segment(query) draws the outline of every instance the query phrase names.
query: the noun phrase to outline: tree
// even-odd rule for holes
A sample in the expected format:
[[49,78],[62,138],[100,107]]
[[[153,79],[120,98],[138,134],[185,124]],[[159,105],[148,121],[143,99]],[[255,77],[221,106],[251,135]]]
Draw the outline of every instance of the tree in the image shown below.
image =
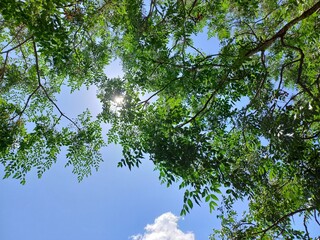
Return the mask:
[[[33,150],[42,148],[57,149],[64,145],[71,147],[75,138],[79,146],[85,145],[95,155],[103,144],[97,127],[101,121],[111,123],[112,127],[108,134],[108,141],[119,143],[123,146],[123,157],[118,166],[138,167],[147,153],[159,172],[161,181],[170,185],[177,181],[185,190],[184,204],[181,214],[186,214],[193,206],[203,200],[209,203],[211,211],[218,206],[218,194],[224,195],[220,207],[222,228],[214,233],[223,239],[271,239],[280,237],[309,239],[308,223],[312,218],[319,226],[320,192],[320,151],[319,146],[320,124],[320,56],[319,16],[320,2],[310,0],[304,1],[243,1],[153,0],[149,2],[124,0],[106,2],[85,1],[69,2],[51,1],[48,6],[25,3],[9,1],[0,6],[4,31],[2,42],[11,46],[3,49],[2,82],[7,83],[3,89],[1,104],[6,114],[1,120],[6,141],[1,146],[3,163],[6,167],[7,176],[21,172],[11,165],[23,162],[24,171],[41,164],[33,159],[43,159],[41,153],[26,162],[24,142],[28,142],[30,148],[36,146]],[[97,120],[82,128],[58,131],[56,122],[65,116],[73,125],[78,124],[67,117],[54,102],[53,96],[66,80],[75,88],[85,84],[96,84],[100,90],[99,97],[103,104],[103,110]],[[102,68],[114,55],[122,60],[125,74],[123,78],[108,79],[103,73]],[[195,36],[202,32],[220,41],[220,48],[208,53],[196,46]],[[91,157],[83,158],[87,153],[69,151],[68,155],[80,175],[92,167]],[[238,201],[247,201],[249,209],[239,221],[232,205]],[[305,231],[293,229],[291,217],[298,215],[303,218]],[[27,102],[19,105],[10,101],[8,96],[21,96],[27,96]],[[43,121],[45,106],[57,109],[59,114],[54,117],[53,112]],[[37,123],[32,136],[25,128],[27,121]],[[61,139],[55,145],[44,138],[49,130],[53,132],[52,139]],[[3,11],[5,4],[12,5],[13,14]],[[50,83],[47,88],[42,83],[46,78]],[[38,138],[34,143],[30,140],[34,134]],[[11,52],[16,56],[7,61]],[[41,126],[46,126],[46,131],[41,130]],[[21,63],[13,63],[16,58]],[[24,89],[17,93],[14,89]],[[121,96],[122,101],[114,101]],[[20,97],[22,103],[26,97]],[[69,67],[65,69],[66,60]]]

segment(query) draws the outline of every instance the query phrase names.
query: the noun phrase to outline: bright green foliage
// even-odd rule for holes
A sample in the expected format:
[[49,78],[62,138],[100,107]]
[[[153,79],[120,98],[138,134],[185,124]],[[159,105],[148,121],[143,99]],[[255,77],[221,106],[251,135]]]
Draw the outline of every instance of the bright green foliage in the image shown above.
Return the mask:
[[91,16],[99,8],[91,2],[80,3],[67,1],[23,1],[5,0],[0,2],[0,43],[1,53],[0,80],[1,86],[0,90],[1,128],[0,162],[5,166],[5,178],[11,176],[25,183],[25,174],[35,167],[39,177],[56,161],[62,147],[66,147],[68,160],[67,165],[72,165],[79,180],[91,173],[91,168],[97,168],[102,159],[99,150],[104,144],[101,134],[100,120],[90,121],[90,114],[85,112],[75,120],[63,113],[63,106],[58,106],[55,100],[55,94],[59,93],[62,86],[67,83],[73,90],[80,88],[83,84],[90,85],[93,81],[94,73],[101,71],[110,58],[108,34],[104,28],[96,27],[92,32],[93,20],[99,20]]
[[[80,117],[85,131],[60,111],[54,103],[53,96],[65,81],[76,89],[83,84],[96,84],[100,90],[99,97],[103,104],[103,110],[98,119],[112,124],[107,141],[119,143],[123,146],[123,160],[119,161],[119,166],[137,167],[147,155],[152,160],[160,174],[160,180],[169,186],[176,181],[185,191],[183,208],[181,214],[186,214],[196,204],[207,201],[212,211],[219,205],[222,228],[212,236],[224,239],[253,239],[300,238],[309,239],[308,224],[312,219],[319,224],[320,194],[320,17],[320,2],[312,0],[300,1],[296,0],[274,1],[161,0],[143,1],[139,0],[66,2],[34,1],[25,2],[1,1],[0,6],[3,18],[1,38],[4,46],[9,42],[14,49],[9,52],[11,59],[7,58],[6,46],[2,51],[2,108],[5,113],[1,120],[5,142],[1,144],[6,172],[19,175],[34,166],[40,166],[41,171],[49,167],[61,146],[69,146],[68,156],[77,174],[89,173],[90,167],[99,163],[94,156],[102,144],[97,121],[88,126],[84,116]],[[113,55],[122,60],[125,74],[123,78],[108,79],[102,71],[103,67]],[[198,34],[207,35],[208,39],[220,41],[219,48],[214,46],[208,51],[203,50],[196,41]],[[240,220],[233,208],[237,201],[248,202],[249,208]],[[64,127],[61,131],[55,130],[55,122],[66,117],[75,128],[74,132]],[[304,219],[305,231],[299,231],[293,228],[291,217],[299,215]],[[27,131],[25,125],[28,121],[35,123],[34,133]],[[34,149],[30,157],[22,156],[25,146]],[[48,149],[49,153],[41,156],[35,149]],[[15,155],[9,163],[19,165],[13,167],[6,162],[10,155]],[[12,5],[11,14],[4,10],[6,5]],[[46,112],[58,109],[58,116]],[[47,165],[35,159],[46,159]],[[46,78],[48,87],[42,83]],[[38,140],[33,142],[33,135]],[[93,149],[93,154],[87,153]]]
[[[167,1],[151,1],[150,5],[140,6],[138,1],[130,1],[123,12],[123,23],[117,45],[120,50],[118,54],[123,62],[125,73],[124,79],[101,80],[100,86],[101,92],[100,97],[104,105],[102,117],[114,126],[109,133],[109,140],[120,143],[123,147],[124,158],[118,165],[131,167],[138,166],[147,153],[159,171],[161,181],[170,185],[176,181],[185,189],[184,206],[181,213],[186,214],[196,202],[207,201],[212,211],[218,204],[220,190],[225,192],[221,208],[223,228],[215,236],[226,239],[251,239],[261,237],[265,239],[301,237],[308,239],[307,229],[301,233],[292,229],[290,216],[302,214],[307,226],[309,219],[317,216],[320,205],[320,149],[319,145],[320,125],[320,54],[319,15],[320,3],[315,1],[200,1]],[[209,37],[220,40],[220,49],[212,49],[207,52],[198,47],[195,35],[206,33]],[[233,203],[239,200],[249,201],[249,211],[239,223],[232,211]],[[124,101],[116,111],[112,110],[112,96],[111,91],[115,95],[122,94]]]

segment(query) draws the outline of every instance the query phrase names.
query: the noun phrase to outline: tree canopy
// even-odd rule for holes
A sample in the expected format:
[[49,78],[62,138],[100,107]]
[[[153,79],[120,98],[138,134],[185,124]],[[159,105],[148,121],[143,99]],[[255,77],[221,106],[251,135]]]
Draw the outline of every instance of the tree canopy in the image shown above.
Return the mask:
[[[81,0],[77,1],[59,0],[29,0],[25,1],[1,0],[0,5],[0,40],[1,48],[0,87],[1,129],[0,162],[4,165],[6,178],[11,176],[25,182],[25,174],[36,167],[39,177],[55,162],[61,149],[66,147],[68,162],[80,180],[91,173],[91,168],[97,168],[102,160],[99,150],[105,145],[101,132],[101,123],[106,122],[112,126],[107,135],[108,141],[121,144],[124,155],[118,166],[137,167],[149,157],[160,174],[160,180],[169,186],[176,181],[185,192],[182,216],[196,204],[206,201],[212,210],[219,206],[222,227],[210,237],[225,239],[250,239],[299,238],[310,239],[308,225],[312,219],[319,227],[320,191],[320,13],[320,2],[312,0],[255,1],[233,0],[153,0],[149,1],[133,0]],[[73,91],[83,86],[97,85],[99,89],[98,96],[103,105],[103,110],[95,120],[87,110],[76,119],[66,115],[54,99],[64,85],[70,85]],[[122,59],[124,78],[108,78],[102,69],[114,58]],[[208,52],[196,43],[199,34],[219,42],[219,47],[215,46]],[[239,201],[248,202],[248,211],[239,217],[232,206]],[[294,228],[291,217],[300,215],[303,220],[304,230]]]

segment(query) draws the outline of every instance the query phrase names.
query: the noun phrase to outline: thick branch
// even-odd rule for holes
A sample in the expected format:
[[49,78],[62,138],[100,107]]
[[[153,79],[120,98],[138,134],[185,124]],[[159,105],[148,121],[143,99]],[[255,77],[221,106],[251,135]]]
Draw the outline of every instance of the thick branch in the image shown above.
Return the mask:
[[320,1],[313,6],[311,8],[304,12],[298,17],[294,19],[288,23],[277,32],[274,36],[260,44],[255,48],[251,50],[247,53],[244,55],[247,57],[249,57],[261,51],[265,50],[269,47],[279,38],[283,37],[290,28],[299,22],[308,17],[319,10],[320,8]]

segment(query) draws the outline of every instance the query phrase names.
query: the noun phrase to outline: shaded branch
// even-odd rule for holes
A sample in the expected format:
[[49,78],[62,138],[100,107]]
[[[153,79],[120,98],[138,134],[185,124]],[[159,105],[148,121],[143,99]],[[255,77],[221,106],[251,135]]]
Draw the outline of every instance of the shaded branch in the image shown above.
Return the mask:
[[284,110],[287,106],[288,108],[289,103],[293,100],[299,95],[303,93],[303,91],[301,91],[291,96],[290,98],[286,103],[280,110]]
[[195,115],[185,122],[178,125],[175,127],[182,127],[195,120],[207,107],[210,102],[214,97],[216,93],[216,91],[214,91],[207,100],[203,107],[198,111]]
[[[17,48],[21,48],[21,46],[33,38],[33,36],[31,36],[27,38],[23,41],[17,45],[7,50],[0,53],[1,54],[6,54],[6,55],[5,59],[4,64],[1,71],[0,76],[1,81],[2,81],[5,74],[5,71],[9,55],[9,53]],[[13,40],[9,42],[7,45],[8,46]],[[13,38],[16,38],[17,34],[16,36]],[[4,46],[4,48],[2,50],[6,48]]]
[[320,131],[318,131],[318,132],[311,136],[302,137],[303,140],[307,140],[316,138],[317,137],[320,135]]
[[305,215],[304,218],[303,223],[307,238],[307,239],[311,239],[309,233],[307,225],[307,218]]
[[[171,62],[159,61],[161,60],[154,59],[150,57],[146,59],[158,64],[159,65],[165,65],[170,66],[181,69],[191,69],[204,67],[208,66],[213,67],[223,67],[227,68],[232,67],[228,65],[211,63],[207,64],[192,64],[190,63],[188,64],[184,62],[184,64],[175,63]],[[203,58],[199,63],[203,62],[213,56],[211,55],[209,56],[203,56]]]
[[97,10],[95,15],[98,14],[99,14],[104,11],[107,7],[107,6],[112,4],[112,1],[105,1],[102,6],[100,6]]
[[168,84],[153,94],[147,99],[143,101],[139,102],[139,104],[144,104],[142,103],[146,104],[154,97],[164,90],[168,87],[170,83]]
[[316,102],[320,101],[313,95],[313,94],[306,86],[301,80],[302,70],[304,61],[304,57],[305,57],[304,53],[302,49],[298,47],[286,44],[284,41],[284,37],[282,35],[281,40],[281,42],[284,47],[293,49],[294,50],[299,52],[300,56],[300,58],[296,61],[299,61],[298,76],[296,82],[305,92],[309,94],[312,99]]
[[294,50],[299,52],[300,56],[300,58],[295,61],[299,61],[298,76],[297,80],[296,81],[297,83],[301,83],[302,67],[303,69],[304,57],[305,57],[304,53],[302,49],[298,47],[286,44],[284,41],[284,37],[282,35],[281,40],[281,42],[284,47],[293,49]]
[[251,33],[248,34],[254,35],[254,36],[258,42],[259,41],[261,40],[259,38],[253,29],[250,25],[250,24],[244,21],[243,22],[247,27],[248,25],[249,30],[250,28]]
[[193,49],[197,52],[204,58],[206,57],[201,51],[192,45],[187,43],[187,45]]
[[284,69],[288,66],[301,60],[299,59],[297,59],[286,63],[281,66],[280,75],[280,79],[278,87],[278,90],[280,90],[283,80],[283,77]]
[[263,86],[264,86],[265,83],[267,79],[268,75],[267,66],[266,68],[265,59],[264,51],[261,51],[261,57],[260,55],[262,65],[264,69],[264,74],[262,75],[264,75],[261,82],[260,83],[257,90],[256,89],[256,93],[252,100],[250,100],[250,103],[246,106],[245,115],[248,109],[258,97],[259,96]]
[[156,0],[151,0],[150,6],[148,14],[145,18],[144,20],[146,21],[150,18],[151,18],[155,8],[156,2]]
[[280,223],[286,219],[298,213],[310,210],[314,210],[314,208],[302,208],[304,209],[299,209],[290,213],[287,214],[282,217],[275,222],[271,225],[263,230],[262,230],[258,232],[257,232],[252,233],[256,235],[263,233],[264,234],[270,230],[275,227]]

